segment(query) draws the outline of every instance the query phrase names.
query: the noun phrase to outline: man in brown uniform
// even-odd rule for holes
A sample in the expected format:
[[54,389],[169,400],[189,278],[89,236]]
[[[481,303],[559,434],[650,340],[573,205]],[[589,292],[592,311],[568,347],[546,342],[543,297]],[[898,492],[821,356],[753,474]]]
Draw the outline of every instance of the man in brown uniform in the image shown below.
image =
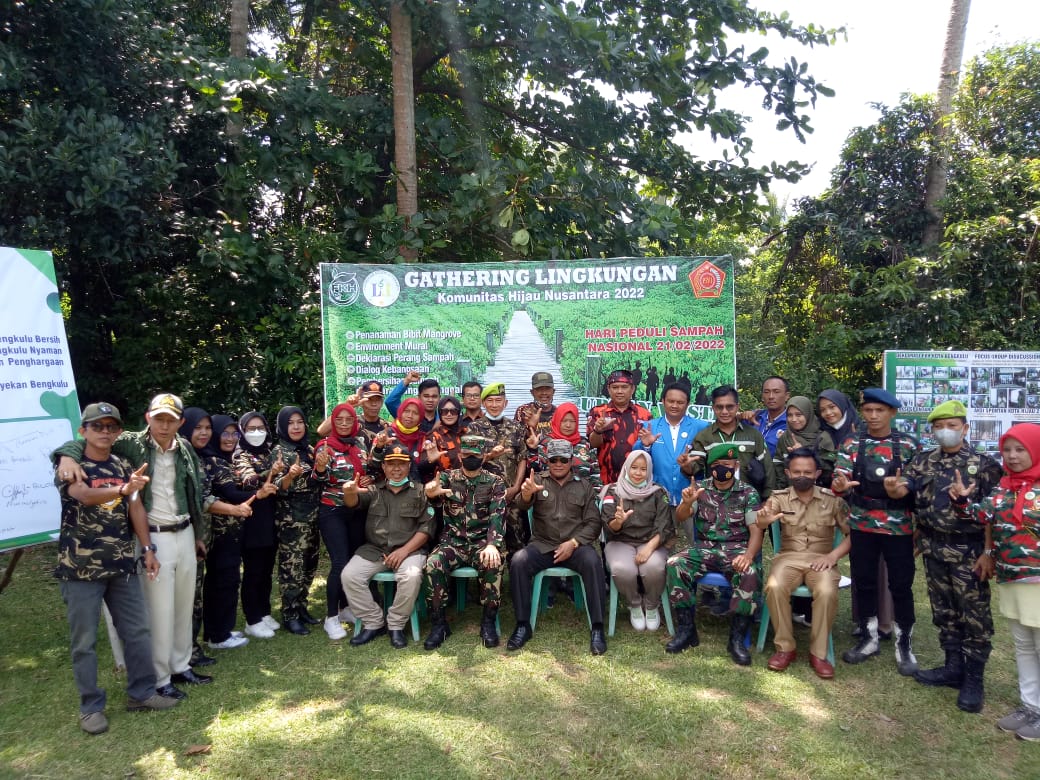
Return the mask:
[[[808,448],[798,448],[789,454],[786,466],[789,487],[773,493],[758,512],[756,522],[764,531],[777,519],[781,524],[781,550],[774,558],[765,589],[777,650],[767,663],[772,671],[784,671],[798,656],[793,635],[790,599],[792,591],[804,583],[811,589],[813,596],[813,619],[810,631],[810,664],[819,678],[830,679],[834,674],[833,665],[827,660],[828,638],[837,611],[839,573],[836,567],[838,561],[847,554],[851,545],[848,524],[849,508],[843,500],[815,484],[821,473],[815,454]],[[845,536],[837,547],[833,544],[836,525]]]

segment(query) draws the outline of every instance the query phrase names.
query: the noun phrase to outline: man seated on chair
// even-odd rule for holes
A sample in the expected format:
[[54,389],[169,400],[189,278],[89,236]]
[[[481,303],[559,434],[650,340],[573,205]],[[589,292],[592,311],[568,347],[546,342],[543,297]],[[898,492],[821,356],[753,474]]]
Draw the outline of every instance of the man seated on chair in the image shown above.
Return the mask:
[[694,516],[695,538],[689,548],[669,558],[666,568],[666,590],[677,619],[676,634],[666,647],[668,653],[677,653],[700,644],[695,621],[696,581],[711,571],[728,576],[732,583],[732,596],[730,601],[731,625],[727,649],[736,664],[744,666],[751,664],[751,655],[745,644],[755,606],[754,597],[760,586],[760,564],[756,559],[761,549],[763,532],[756,524],[756,514],[761,505],[757,490],[737,478],[737,470],[740,464],[738,446],[732,443],[719,443],[710,447],[705,456],[710,478],[685,488],[675,514],[677,525]]
[[[365,529],[366,544],[360,547],[342,571],[341,582],[355,616],[362,621],[363,629],[349,641],[352,646],[363,645],[388,632],[391,645],[396,649],[403,649],[408,645],[404,628],[409,620],[421,588],[426,557],[422,549],[434,532],[434,509],[430,507],[423,487],[409,479],[411,460],[410,449],[392,439],[386,448],[383,463],[384,481],[366,488],[353,479],[343,483],[344,504],[348,507],[361,507],[367,510]],[[385,619],[369,588],[370,578],[386,570],[395,572],[396,594]]]
[[514,554],[510,566],[511,589],[517,624],[507,643],[507,650],[519,650],[532,636],[530,621],[531,610],[539,607],[531,604],[533,579],[537,573],[554,566],[568,567],[579,573],[583,581],[591,626],[590,651],[595,655],[606,653],[606,641],[603,627],[605,574],[600,556],[594,546],[600,532],[600,518],[595,490],[589,481],[572,470],[573,448],[568,440],[552,439],[547,446],[548,477],[532,474],[524,480],[516,503],[522,513],[533,507],[531,543]]
[[[505,506],[505,483],[501,477],[483,468],[485,450],[490,441],[481,436],[463,435],[460,442],[461,468],[444,471],[426,485],[426,495],[433,503],[442,505],[445,524],[440,541],[426,561],[426,580],[429,585],[432,627],[424,643],[425,650],[433,650],[440,646],[451,633],[445,614],[450,573],[459,567],[470,566],[478,571],[483,611],[480,634],[484,647],[497,647],[499,643],[496,620],[499,607],[502,572],[503,527]],[[459,581],[457,587],[466,588],[465,581]]]
[[[789,453],[785,466],[789,487],[774,492],[758,513],[757,524],[764,532],[775,520],[780,522],[780,551],[775,555],[764,591],[773,628],[776,651],[768,661],[768,669],[782,672],[796,659],[797,653],[793,635],[790,596],[795,589],[804,583],[812,590],[813,618],[810,630],[810,664],[819,678],[830,679],[834,676],[833,666],[827,658],[829,635],[837,612],[840,574],[835,566],[848,553],[851,545],[848,529],[849,507],[843,500],[815,484],[821,473],[819,462],[811,448],[798,448]],[[834,545],[835,527],[840,528],[844,536],[840,544]]]

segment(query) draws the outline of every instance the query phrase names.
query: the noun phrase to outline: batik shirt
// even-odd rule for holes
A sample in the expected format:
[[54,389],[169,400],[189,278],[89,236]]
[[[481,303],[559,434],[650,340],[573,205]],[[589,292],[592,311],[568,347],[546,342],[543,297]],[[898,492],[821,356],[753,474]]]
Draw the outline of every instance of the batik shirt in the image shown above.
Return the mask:
[[614,419],[613,427],[601,433],[603,444],[597,448],[601,479],[606,484],[615,483],[618,478],[627,455],[631,452],[645,423],[651,420],[651,412],[632,402],[622,411],[617,409],[611,402],[593,408],[588,416],[586,437],[590,439],[595,430],[596,422],[601,418],[610,417]]

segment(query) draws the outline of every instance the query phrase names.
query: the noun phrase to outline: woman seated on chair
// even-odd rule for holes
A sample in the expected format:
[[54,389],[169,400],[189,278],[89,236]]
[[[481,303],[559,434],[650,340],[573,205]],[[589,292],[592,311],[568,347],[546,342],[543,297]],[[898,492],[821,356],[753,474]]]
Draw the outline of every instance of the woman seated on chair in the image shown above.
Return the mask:
[[633,451],[626,458],[617,482],[601,489],[601,517],[607,542],[605,549],[606,562],[618,589],[629,605],[631,625],[638,631],[656,631],[660,626],[660,611],[668,552],[664,545],[674,537],[674,520],[667,492],[652,480],[653,466],[650,454],[644,451]]

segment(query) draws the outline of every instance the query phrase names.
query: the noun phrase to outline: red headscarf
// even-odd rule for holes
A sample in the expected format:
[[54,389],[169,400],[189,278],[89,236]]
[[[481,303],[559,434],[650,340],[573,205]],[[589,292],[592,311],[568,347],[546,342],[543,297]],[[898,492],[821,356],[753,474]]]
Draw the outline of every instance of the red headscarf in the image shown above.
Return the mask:
[[417,451],[420,440],[424,437],[424,433],[418,426],[413,430],[409,431],[405,431],[401,419],[402,412],[410,405],[414,405],[419,413],[420,422],[425,413],[422,403],[416,397],[411,397],[404,400],[400,405],[398,409],[396,418],[391,426],[393,432],[393,436],[403,445],[412,451]]
[[1030,423],[1019,423],[1011,428],[999,439],[999,446],[1002,451],[1005,441],[1010,438],[1014,439],[1023,445],[1029,453],[1033,464],[1026,470],[1015,472],[1010,471],[1005,464],[1005,474],[1001,479],[999,485],[1004,488],[1016,492],[1016,501],[1013,513],[1014,518],[1020,523],[1024,521],[1023,509],[1027,490],[1040,480],[1040,424]]
[[[578,408],[572,403],[567,402],[559,405],[553,415],[550,424],[551,438],[556,439],[565,439],[573,445],[578,444],[581,438],[580,431],[578,424],[580,418]],[[564,435],[561,430],[561,427],[564,416],[569,413],[574,416],[575,424],[575,429],[573,433],[569,435]]]
[[[318,448],[326,446],[338,453],[345,454],[354,467],[355,474],[360,475],[364,473],[364,466],[360,457],[360,451],[354,442],[354,438],[360,429],[356,411],[353,406],[348,403],[340,403],[333,410],[331,416],[333,423],[332,429],[328,436],[318,444]],[[344,438],[337,433],[335,423],[336,418],[346,411],[351,421],[350,431]]]

